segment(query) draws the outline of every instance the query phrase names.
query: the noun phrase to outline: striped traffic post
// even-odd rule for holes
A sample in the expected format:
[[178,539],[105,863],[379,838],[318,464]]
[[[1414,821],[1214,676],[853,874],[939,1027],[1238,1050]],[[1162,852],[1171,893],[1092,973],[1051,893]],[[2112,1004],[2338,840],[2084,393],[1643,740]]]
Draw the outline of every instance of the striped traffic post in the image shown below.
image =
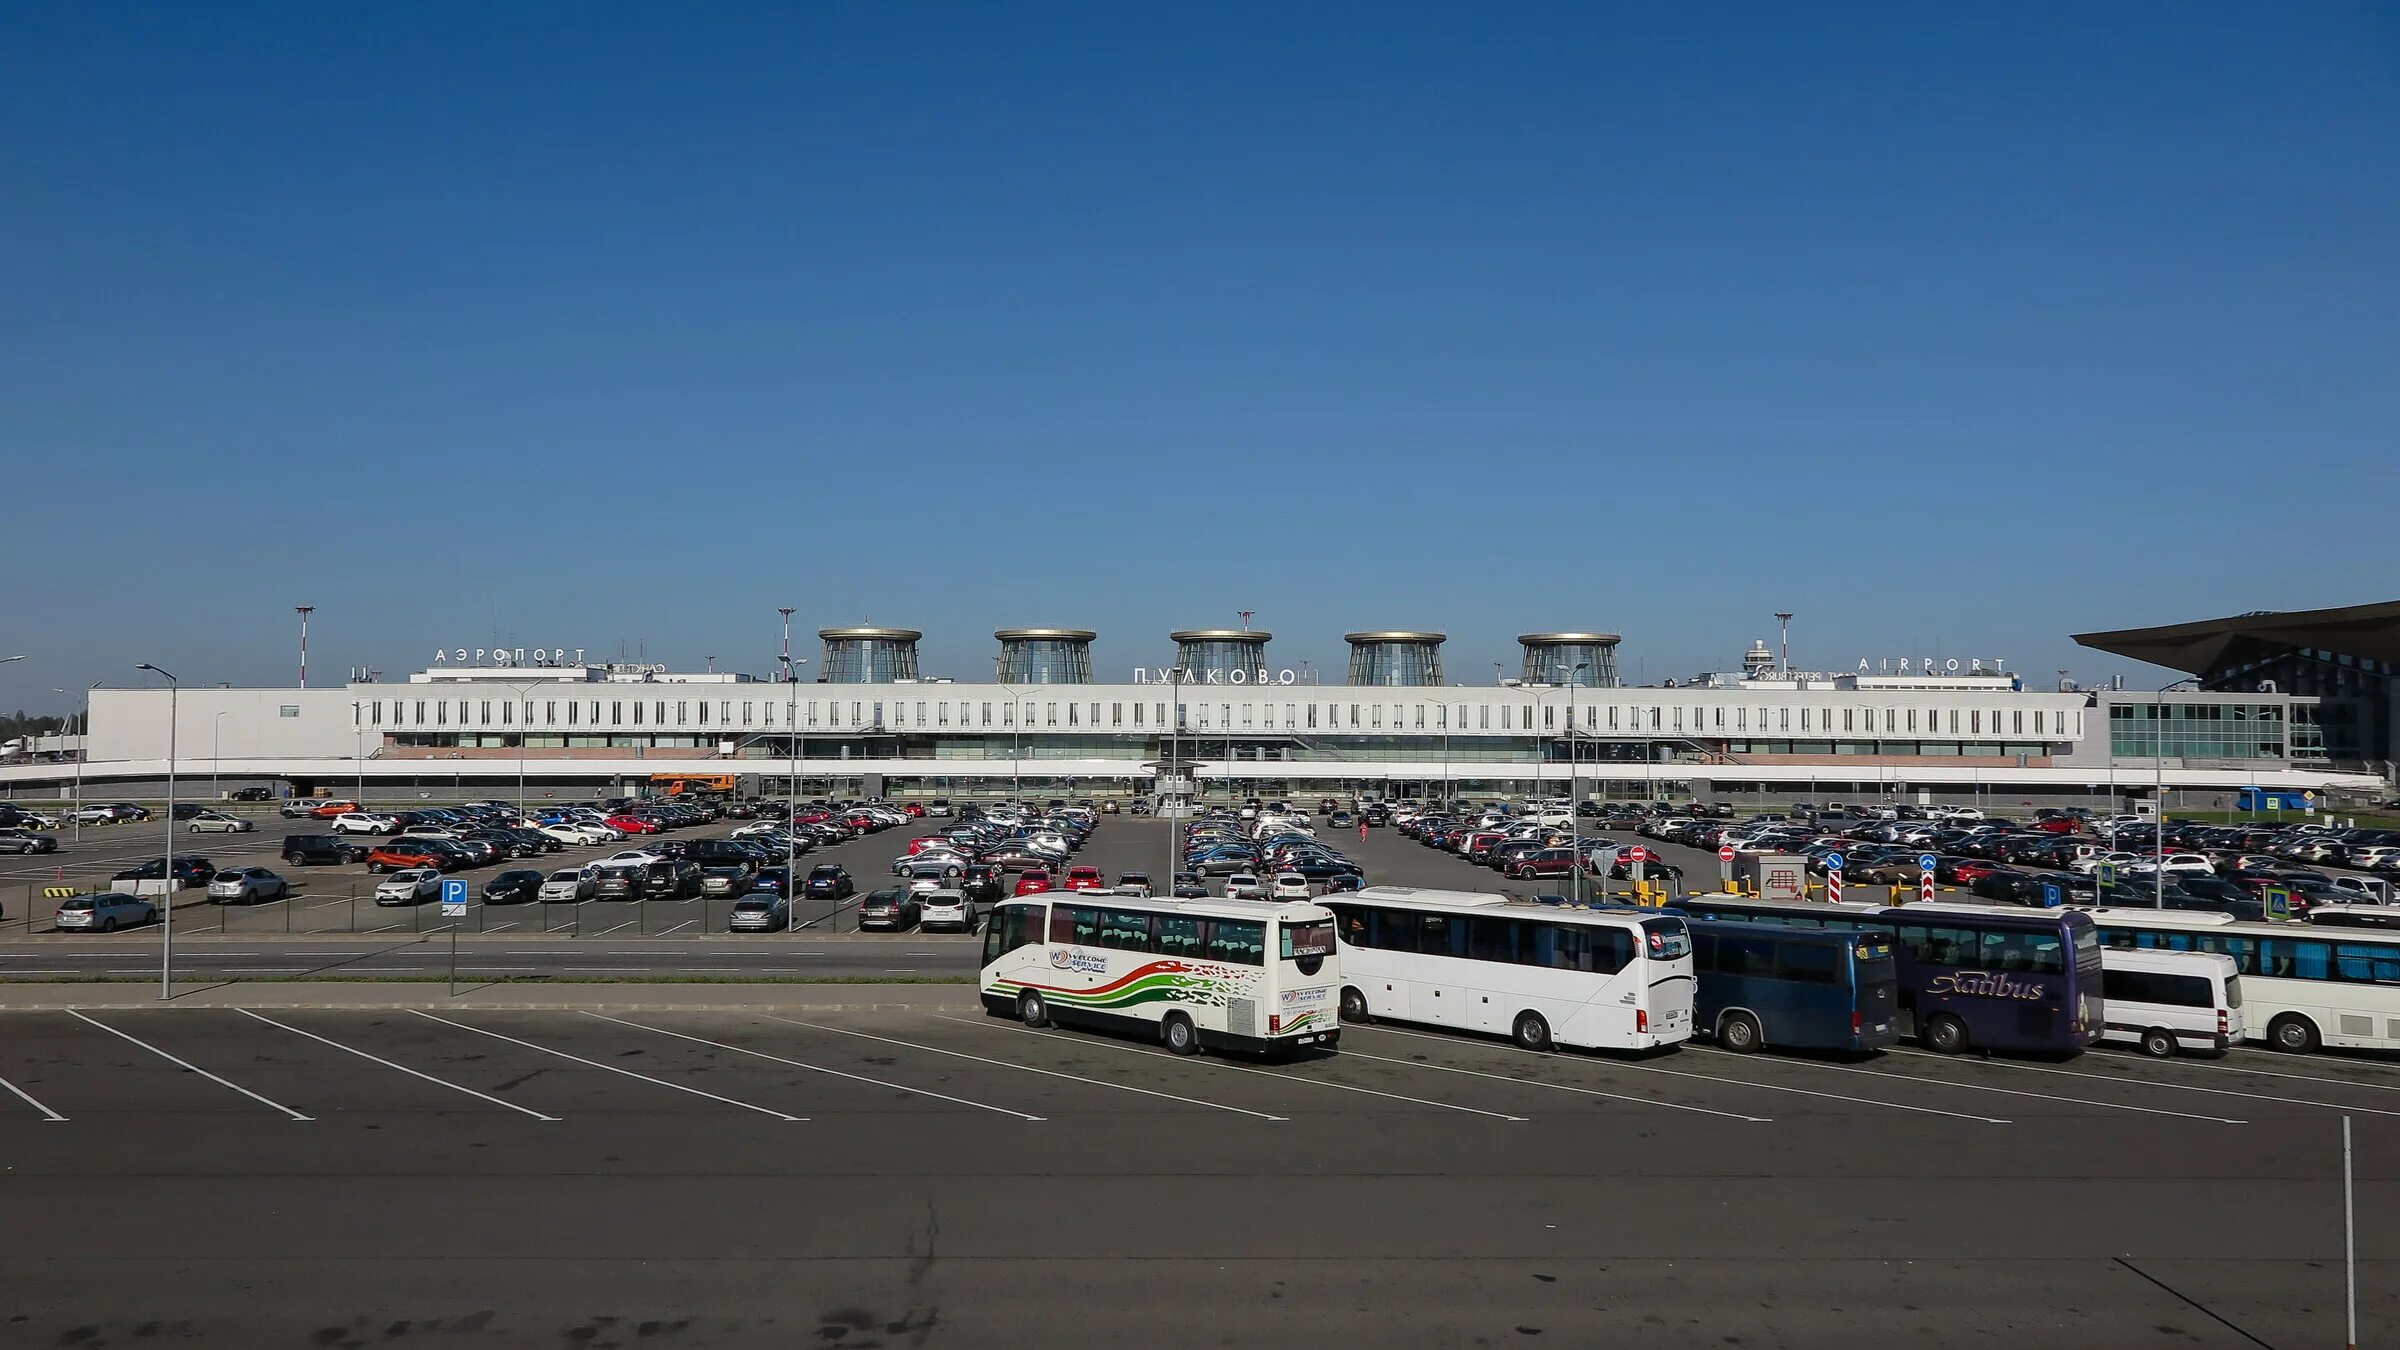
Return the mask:
[[1828,855],[1826,859],[1826,898],[1829,903],[1840,902],[1842,898],[1844,856],[1838,851]]
[[1919,901],[1930,902],[1935,898],[1935,871],[1937,860],[1935,855],[1930,852],[1919,855],[1918,862],[1920,871],[1919,890]]

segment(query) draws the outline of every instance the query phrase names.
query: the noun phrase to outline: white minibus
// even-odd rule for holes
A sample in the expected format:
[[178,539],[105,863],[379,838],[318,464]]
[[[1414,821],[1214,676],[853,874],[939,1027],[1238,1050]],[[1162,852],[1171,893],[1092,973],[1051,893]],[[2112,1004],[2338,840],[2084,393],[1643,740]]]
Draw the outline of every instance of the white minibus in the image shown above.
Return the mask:
[[2105,1020],[2102,1041],[2136,1044],[2148,1055],[2168,1058],[2186,1049],[2224,1052],[2244,1037],[2241,979],[2233,957],[2213,952],[2104,948],[2102,953]]

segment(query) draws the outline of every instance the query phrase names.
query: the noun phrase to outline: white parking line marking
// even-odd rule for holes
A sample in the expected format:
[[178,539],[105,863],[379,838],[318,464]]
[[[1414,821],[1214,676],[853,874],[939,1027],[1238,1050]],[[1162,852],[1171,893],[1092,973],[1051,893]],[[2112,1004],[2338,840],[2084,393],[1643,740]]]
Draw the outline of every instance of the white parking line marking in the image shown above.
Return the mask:
[[2400,1085],[2363,1082],[2301,1074],[2285,1073],[2228,1066],[2220,1062],[2211,1062],[2203,1066],[2208,1074],[2229,1073],[2293,1080],[2338,1087],[2383,1091],[2400,1091]]
[[726,1097],[600,1062],[419,1010],[411,1010],[414,1015],[477,1034],[497,1039],[597,1069],[647,1082],[681,1092],[771,1116],[786,1122],[800,1122],[806,1119],[761,1106]]
[[53,1110],[24,1090],[5,1078],[0,1076],[0,1088],[4,1088],[40,1112],[47,1123],[64,1123],[67,1118]]
[[697,922],[697,919],[683,921],[660,931],[660,936],[667,936],[684,927],[688,927]]
[[760,1018],[830,1033],[856,1037],[886,1044],[906,1047],[999,1067],[1011,1068],[1039,1075],[1058,1078],[1245,1115],[1273,1122],[1287,1122],[1288,1118],[1250,1109],[1129,1085],[977,1055],[961,1051],[761,1013]]
[[518,926],[515,921],[513,921],[485,930],[486,932],[495,933],[502,932]]
[[1342,1050],[1343,1058],[1355,1058],[1413,1068],[1454,1073],[1533,1087],[1544,1087],[1566,1092],[1647,1106],[1686,1111],[1753,1123],[1773,1123],[1773,1119],[1665,1101],[1479,1071],[1374,1055],[1352,1050]]
[[63,968],[54,970],[38,969],[13,968],[0,972],[0,976],[39,976],[76,974],[75,970]]
[[625,921],[619,924],[603,930],[594,936],[603,936],[620,930],[625,927],[634,926],[641,920],[637,916],[637,919]]
[[[2400,1111],[2348,1106],[2333,1103],[2185,1084],[2160,1082],[2107,1073],[2089,1073],[2024,1064],[2010,1061],[1992,1061],[1995,1066],[2126,1086],[2195,1092],[2213,1095],[2228,1095],[2250,1100],[2291,1104],[2382,1116],[2400,1116]],[[1907,1055],[1912,1058],[1944,1058],[1920,1052],[1894,1049],[1891,1053]]]
[[[1826,1099],[1857,1105],[1877,1106],[1917,1113],[1937,1115],[1983,1123],[2007,1125],[2013,1122],[2002,1119],[1868,1098],[1860,1098],[1796,1087],[1717,1077],[1713,1075],[1614,1061],[1593,1061],[1600,1067],[1648,1072],[1729,1086],[1752,1088]],[[1432,1034],[1398,1030],[1377,1025],[1351,1028],[1392,1035],[1440,1041],[1452,1045],[1475,1044]],[[1490,1048],[1515,1054],[1532,1053],[1518,1050],[1512,1045],[1495,1045]]]
[[[1850,1073],[1890,1080],[2024,1097],[2138,1113],[2158,1115],[2232,1125],[2247,1124],[2243,1120],[2224,1118],[2121,1104],[1934,1078],[1920,1078],[1836,1065],[1812,1063],[1809,1068]],[[1916,1057],[1945,1058],[1940,1056],[1923,1055]],[[1899,1051],[1887,1051],[1887,1053],[1914,1053]]]
[[382,1058],[365,1051],[246,1009],[235,1009],[246,1016],[412,1076],[518,1112],[540,1121],[555,1123],[560,1119],[505,1100]]
[[[1185,1060],[1220,1070],[1257,1075],[1288,1083],[1297,1083],[1462,1112],[1514,1123],[1526,1123],[1530,1118],[1445,1102],[1295,1075],[1278,1074],[1226,1063],[1201,1056],[1178,1056],[1166,1051],[1155,1051],[1088,1038],[1027,1029],[1029,1034],[1067,1041],[1092,1048],[1112,1049],[1149,1058],[1173,1061]],[[954,1021],[971,1023],[973,1019],[947,1014],[934,1014]]]
[[559,969],[565,973],[639,973],[646,967],[582,967],[566,966]]
[[598,1019],[759,1058],[836,1077],[1012,1116],[1028,1122],[1043,1122],[1045,1118],[1011,1109],[930,1090],[802,1062],[755,1049],[707,1039],[585,1010],[584,1015]]
[[147,1050],[177,1065],[285,1114],[294,1121],[310,1121],[314,1118],[303,1114],[179,1058],[159,1048],[73,1009],[65,1009],[69,1015]]

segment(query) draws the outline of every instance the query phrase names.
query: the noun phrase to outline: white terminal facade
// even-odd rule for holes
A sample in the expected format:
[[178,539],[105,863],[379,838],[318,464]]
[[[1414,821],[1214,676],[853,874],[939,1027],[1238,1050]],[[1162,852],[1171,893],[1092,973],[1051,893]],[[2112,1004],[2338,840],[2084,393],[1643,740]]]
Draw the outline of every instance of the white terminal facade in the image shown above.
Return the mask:
[[[1115,683],[1093,682],[1089,629],[1002,628],[992,681],[888,677],[917,670],[914,629],[823,629],[822,675],[798,682],[628,664],[531,664],[514,653],[458,651],[406,680],[319,689],[184,688],[173,698],[178,775],[292,782],[303,790],[475,784],[632,789],[665,774],[738,775],[741,788],[781,793],[795,767],[807,792],[937,793],[1008,789],[1138,791],[1195,781],[1203,792],[1307,793],[1345,788],[1405,793],[1567,792],[1632,799],[1779,795],[1957,797],[1973,792],[2052,800],[2145,795],[2160,780],[2173,790],[2230,793],[2242,787],[2372,794],[2378,776],[2328,761],[2313,734],[2311,699],[2294,695],[2031,690],[1994,662],[1862,661],[1854,672],[1785,672],[1757,645],[1737,673],[1640,688],[1619,684],[1614,632],[1526,633],[1518,675],[1480,686],[1443,683],[1442,633],[1386,629],[1349,634],[1351,683],[1320,684],[1271,660],[1268,633],[1239,628],[1174,632],[1175,660]],[[85,781],[160,777],[170,750],[167,689],[96,689]],[[2120,703],[2192,705],[2218,731],[2196,756],[2112,741]],[[70,765],[0,767],[16,782],[60,780]]]

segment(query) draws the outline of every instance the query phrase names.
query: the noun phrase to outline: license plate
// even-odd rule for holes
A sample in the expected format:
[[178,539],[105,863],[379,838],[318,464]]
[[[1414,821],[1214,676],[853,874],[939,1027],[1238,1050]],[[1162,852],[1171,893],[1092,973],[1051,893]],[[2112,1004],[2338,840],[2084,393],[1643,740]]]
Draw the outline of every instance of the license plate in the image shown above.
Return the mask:
[[1874,1025],[1873,1031],[1877,1033],[1885,1032],[1889,1028],[1889,1023],[1879,1023]]
[[1296,1038],[1295,1044],[1309,1044],[1314,1043],[1320,1038],[1316,1035],[1307,1035]]

